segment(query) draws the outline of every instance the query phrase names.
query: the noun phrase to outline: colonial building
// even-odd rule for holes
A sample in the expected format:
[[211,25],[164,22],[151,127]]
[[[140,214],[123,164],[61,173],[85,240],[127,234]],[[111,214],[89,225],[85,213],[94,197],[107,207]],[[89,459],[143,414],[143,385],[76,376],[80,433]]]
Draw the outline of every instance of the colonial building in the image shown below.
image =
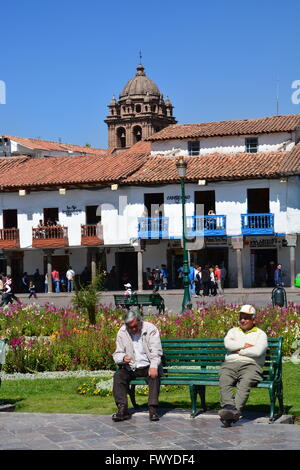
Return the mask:
[[131,79],[127,83],[120,94],[118,102],[113,95],[113,97],[109,104],[109,114],[105,121],[108,126],[108,147],[114,149],[128,148],[141,140],[143,140],[171,124],[175,124],[176,120],[173,116],[173,106],[171,102],[168,98],[164,99],[156,84],[146,76],[143,65],[138,64],[136,75]]
[[[150,95],[158,107],[161,96],[139,65],[137,75],[125,87],[107,122],[109,130],[116,138],[120,125],[126,132],[125,144],[110,141],[109,149],[98,149],[2,135],[1,141],[0,174],[1,198],[0,227],[0,272],[12,273],[17,281],[24,270],[31,274],[38,268],[41,273],[50,272],[55,266],[62,274],[70,264],[78,274],[87,266],[93,275],[100,266],[109,270],[116,265],[117,279],[115,287],[122,288],[125,277],[138,289],[143,289],[143,271],[167,263],[169,274],[169,287],[179,287],[177,270],[182,263],[182,225],[180,187],[176,164],[179,157],[187,162],[186,187],[186,229],[190,261],[196,264],[224,264],[228,273],[226,283],[228,287],[258,287],[269,285],[273,268],[278,262],[282,262],[286,285],[293,285],[294,274],[300,271],[300,248],[299,244],[300,222],[300,114],[194,124],[175,124],[173,116],[164,115],[167,107],[149,111],[144,100]],[[133,138],[133,127],[151,122],[141,140]],[[122,108],[127,95],[132,100],[131,117]],[[50,220],[55,224],[50,226],[45,223]],[[138,103],[142,111],[135,110]],[[168,127],[165,118],[170,118]]]

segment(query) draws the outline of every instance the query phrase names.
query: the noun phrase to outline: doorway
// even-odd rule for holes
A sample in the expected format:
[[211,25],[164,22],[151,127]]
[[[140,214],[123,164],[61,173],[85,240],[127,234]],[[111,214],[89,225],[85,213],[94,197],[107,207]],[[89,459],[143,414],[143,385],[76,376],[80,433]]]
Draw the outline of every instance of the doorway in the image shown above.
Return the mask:
[[97,215],[97,210],[99,206],[97,205],[93,206],[86,206],[86,224],[89,225],[95,225],[100,222],[101,222],[101,215]]
[[137,290],[137,252],[119,252],[115,254],[115,264],[117,268],[118,278],[118,283],[120,290],[124,290],[124,283],[130,283],[133,289]]
[[44,208],[44,212],[43,210],[44,216],[44,224],[47,224],[47,221],[50,221],[50,223],[55,224],[59,219],[59,213],[58,208]]
[[3,228],[5,229],[16,228],[18,227],[17,216],[17,210],[11,209],[9,210],[3,210]]
[[214,213],[215,211],[215,192],[216,191],[213,190],[209,191],[195,191],[194,199],[195,207],[195,215],[208,215],[208,213],[211,209]]
[[251,249],[251,287],[274,287],[274,272],[276,268],[277,264],[277,249]]
[[258,188],[256,189],[249,189],[248,188],[247,193],[248,213],[268,213],[270,212],[269,201],[269,188]]

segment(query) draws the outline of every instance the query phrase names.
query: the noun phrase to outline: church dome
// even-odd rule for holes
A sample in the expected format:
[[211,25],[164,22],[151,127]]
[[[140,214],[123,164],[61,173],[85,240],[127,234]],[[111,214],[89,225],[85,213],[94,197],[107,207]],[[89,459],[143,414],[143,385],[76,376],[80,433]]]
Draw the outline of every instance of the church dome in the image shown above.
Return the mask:
[[160,96],[160,92],[156,84],[150,79],[145,74],[143,65],[139,64],[137,68],[137,71],[135,76],[127,82],[120,95],[121,99],[128,96],[139,95],[154,95],[158,97]]

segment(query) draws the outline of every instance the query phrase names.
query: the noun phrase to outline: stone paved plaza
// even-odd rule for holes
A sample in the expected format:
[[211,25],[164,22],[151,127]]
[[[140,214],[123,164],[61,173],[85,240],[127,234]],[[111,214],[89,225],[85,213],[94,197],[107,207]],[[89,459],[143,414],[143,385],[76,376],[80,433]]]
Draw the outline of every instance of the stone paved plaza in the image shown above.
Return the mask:
[[192,420],[187,411],[179,410],[165,411],[159,422],[149,422],[147,411],[136,412],[130,420],[119,423],[112,422],[110,415],[81,414],[57,414],[4,412],[0,413],[0,450],[114,450],[120,456],[124,450],[174,450],[174,452],[184,450],[194,451],[201,450],[300,450],[300,426],[291,424],[282,424],[288,421],[286,416],[275,424],[268,424],[267,417],[259,417],[249,414],[242,418],[230,428],[223,428],[216,413],[202,413]]

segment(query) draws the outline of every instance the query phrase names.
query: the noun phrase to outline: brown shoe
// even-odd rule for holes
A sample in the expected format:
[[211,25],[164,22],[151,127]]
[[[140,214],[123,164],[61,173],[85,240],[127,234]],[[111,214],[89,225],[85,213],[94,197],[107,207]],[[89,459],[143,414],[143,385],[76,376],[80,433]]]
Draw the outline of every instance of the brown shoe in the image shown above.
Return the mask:
[[116,422],[118,422],[130,419],[131,418],[131,414],[129,414],[127,405],[118,405],[118,411],[112,415],[112,420]]
[[159,421],[159,416],[157,411],[157,407],[155,406],[149,406],[149,420],[152,421]]

